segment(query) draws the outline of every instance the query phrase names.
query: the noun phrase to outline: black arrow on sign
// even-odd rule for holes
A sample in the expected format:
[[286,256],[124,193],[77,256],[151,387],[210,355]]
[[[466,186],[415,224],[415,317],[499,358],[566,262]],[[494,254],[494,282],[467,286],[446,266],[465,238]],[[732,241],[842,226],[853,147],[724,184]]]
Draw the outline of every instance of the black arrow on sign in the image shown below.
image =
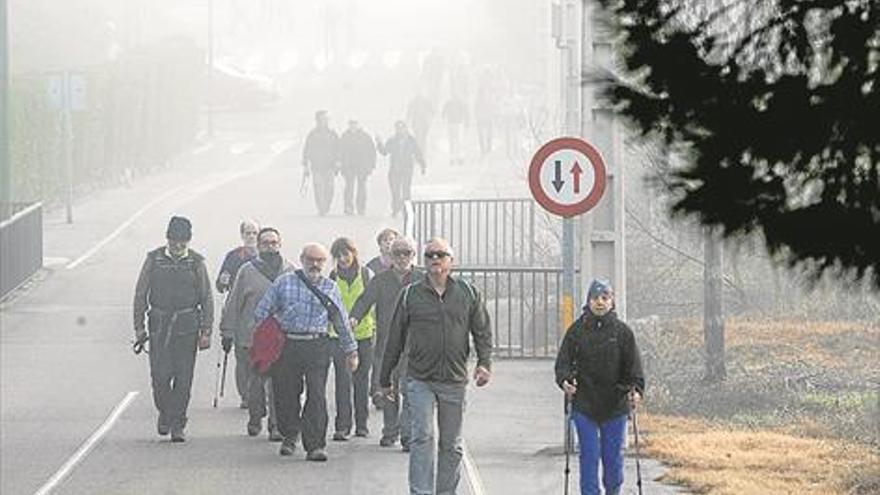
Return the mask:
[[561,178],[562,172],[562,162],[559,160],[555,160],[555,178],[552,183],[558,194],[565,183]]

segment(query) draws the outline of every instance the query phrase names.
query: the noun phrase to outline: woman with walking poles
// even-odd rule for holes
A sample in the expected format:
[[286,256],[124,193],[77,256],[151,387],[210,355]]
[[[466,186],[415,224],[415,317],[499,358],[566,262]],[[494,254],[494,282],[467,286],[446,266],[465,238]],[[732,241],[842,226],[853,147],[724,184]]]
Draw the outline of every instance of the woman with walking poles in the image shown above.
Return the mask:
[[632,330],[618,318],[614,310],[614,293],[610,283],[603,279],[594,279],[589,286],[587,302],[581,315],[567,330],[556,359],[555,372],[556,383],[566,394],[566,432],[571,426],[570,421],[574,423],[580,447],[580,495],[599,495],[599,462],[602,462],[602,483],[605,495],[619,495],[623,482],[623,451],[628,415],[635,410],[644,390],[644,378],[639,351]]

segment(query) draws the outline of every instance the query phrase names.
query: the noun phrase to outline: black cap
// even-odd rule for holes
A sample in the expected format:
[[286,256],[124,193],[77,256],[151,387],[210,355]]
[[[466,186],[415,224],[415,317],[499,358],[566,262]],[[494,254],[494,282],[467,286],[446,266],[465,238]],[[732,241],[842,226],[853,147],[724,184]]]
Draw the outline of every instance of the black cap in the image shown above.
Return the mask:
[[179,216],[174,216],[170,219],[166,233],[166,238],[170,240],[179,241],[190,241],[192,237],[192,227],[191,223],[187,218]]

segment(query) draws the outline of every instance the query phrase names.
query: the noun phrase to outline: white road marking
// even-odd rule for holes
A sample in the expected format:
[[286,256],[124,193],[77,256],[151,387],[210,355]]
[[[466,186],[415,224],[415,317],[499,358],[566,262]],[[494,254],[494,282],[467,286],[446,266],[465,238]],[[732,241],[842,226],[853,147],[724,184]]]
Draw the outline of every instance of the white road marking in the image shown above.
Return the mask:
[[486,491],[476,466],[468,450],[466,443],[462,439],[463,457],[466,479],[470,488],[472,495],[485,495]]
[[130,391],[114,409],[103,423],[79,448],[65,463],[39,490],[35,492],[35,495],[47,495],[59,485],[70,473],[77,464],[83,460],[94,447],[109,431],[125,410],[133,401],[140,392],[135,391]]
[[231,154],[238,155],[245,153],[254,147],[254,142],[245,142],[243,143],[235,143],[229,147],[229,151]]
[[70,259],[66,257],[61,257],[43,256],[43,263],[44,267],[50,267],[58,265],[65,265],[70,262]]
[[167,198],[179,192],[183,187],[178,187],[169,191],[148,203],[138,210],[130,217],[126,220],[110,234],[99,242],[85,253],[65,267],[72,270],[87,260],[124,231],[128,227],[151,208],[155,205],[163,201]]

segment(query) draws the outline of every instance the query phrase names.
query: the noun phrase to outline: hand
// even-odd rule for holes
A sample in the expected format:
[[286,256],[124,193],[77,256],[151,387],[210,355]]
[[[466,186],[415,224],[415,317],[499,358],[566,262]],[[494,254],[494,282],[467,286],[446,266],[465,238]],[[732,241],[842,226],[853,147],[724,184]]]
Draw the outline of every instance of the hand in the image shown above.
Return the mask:
[[202,333],[199,338],[198,345],[198,349],[201,351],[209,349],[211,347],[211,343],[210,334]]
[[352,329],[352,330],[357,326],[359,322],[356,318],[350,317],[349,322]]
[[221,345],[224,352],[228,354],[231,350],[233,345],[233,338],[231,337],[222,337],[221,341]]
[[359,362],[359,357],[357,351],[353,351],[347,355],[347,363],[349,368],[353,373],[358,368]]
[[563,381],[562,386],[563,390],[567,396],[571,397],[575,395],[577,388],[577,379],[572,379]]
[[135,330],[135,342],[144,342],[147,340],[148,336],[146,329],[142,328],[140,328]]
[[474,371],[473,376],[477,387],[481,387],[486,385],[489,381],[491,376],[491,372],[486,368],[482,366],[477,366]]
[[395,402],[396,400],[394,387],[388,386],[390,387],[383,387],[381,388],[381,392],[385,399],[389,401],[390,402]]
[[634,410],[636,409],[640,403],[642,398],[640,393],[634,388],[633,388],[628,392],[627,397],[630,408]]

